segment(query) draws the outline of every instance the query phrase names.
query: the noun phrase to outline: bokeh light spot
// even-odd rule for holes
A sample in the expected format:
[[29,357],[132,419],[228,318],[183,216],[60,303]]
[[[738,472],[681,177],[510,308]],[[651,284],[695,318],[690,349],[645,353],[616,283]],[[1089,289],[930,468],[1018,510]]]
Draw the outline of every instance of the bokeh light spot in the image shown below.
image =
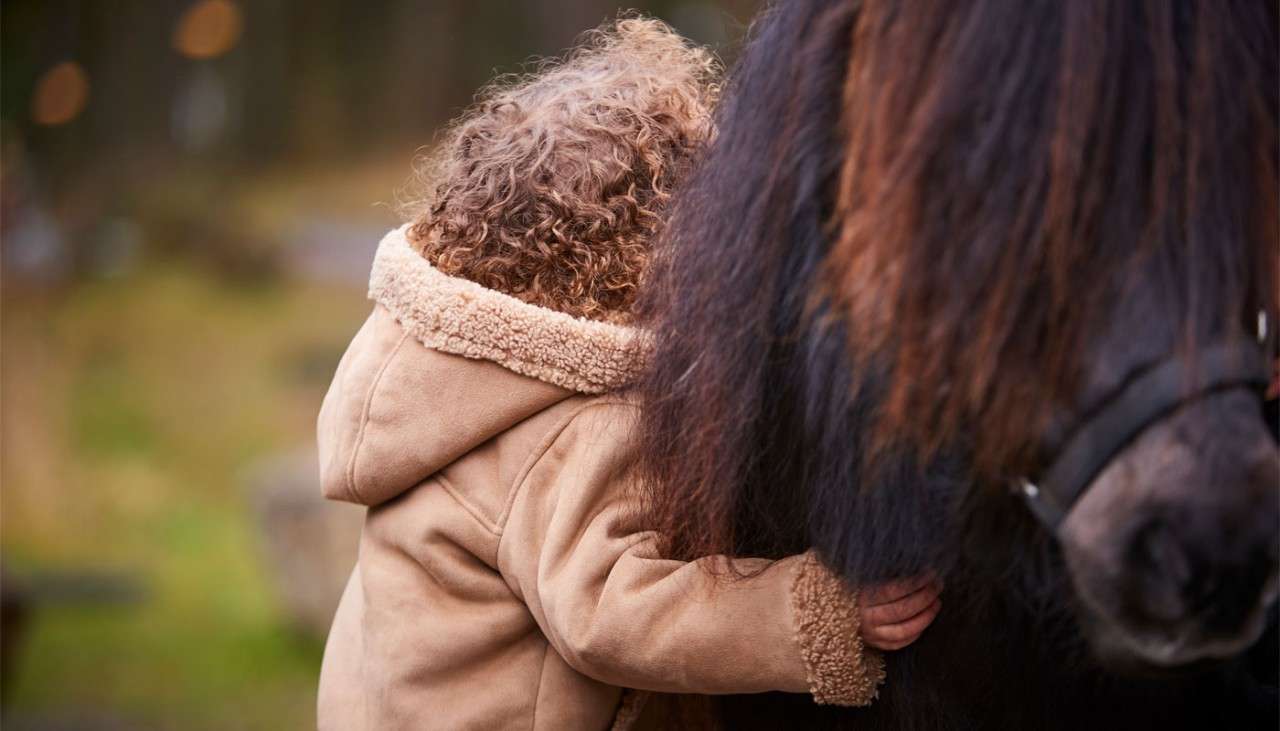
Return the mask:
[[79,115],[87,103],[89,88],[88,76],[80,65],[73,61],[66,61],[53,66],[41,76],[36,85],[31,107],[31,115],[34,122],[43,125],[60,125],[71,121]]
[[182,55],[196,59],[210,59],[223,55],[235,46],[241,34],[242,26],[241,12],[237,6],[228,0],[200,0],[185,11],[179,20],[174,32],[173,46]]

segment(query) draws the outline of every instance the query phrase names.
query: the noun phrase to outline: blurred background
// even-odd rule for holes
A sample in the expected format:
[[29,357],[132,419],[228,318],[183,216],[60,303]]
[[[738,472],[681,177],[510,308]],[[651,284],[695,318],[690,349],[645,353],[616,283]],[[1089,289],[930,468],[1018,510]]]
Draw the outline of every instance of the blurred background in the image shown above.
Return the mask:
[[560,54],[581,33],[629,7],[652,13],[730,59],[757,5],[755,0],[612,2],[601,0],[1,0],[0,5],[0,488],[0,717],[6,729],[278,729],[314,727],[314,694],[324,634],[354,556],[360,511],[319,500],[312,432],[319,403],[345,344],[368,312],[363,289],[379,235],[397,223],[396,196],[410,178],[412,160],[494,72],[518,71],[530,57]]

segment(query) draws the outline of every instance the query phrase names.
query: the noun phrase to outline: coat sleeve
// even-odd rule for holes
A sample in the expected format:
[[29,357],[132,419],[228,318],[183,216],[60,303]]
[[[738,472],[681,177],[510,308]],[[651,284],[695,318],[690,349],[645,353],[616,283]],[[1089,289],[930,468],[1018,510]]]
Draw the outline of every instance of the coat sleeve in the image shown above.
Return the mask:
[[548,439],[514,492],[499,547],[498,564],[513,591],[520,596],[555,650],[578,672],[613,685],[660,692],[716,694],[776,691],[811,692],[820,704],[869,705],[884,674],[879,656],[862,650],[855,597],[809,553],[780,560],[736,559],[744,578],[727,578],[728,559],[722,556],[686,562],[660,559],[654,533],[639,526],[640,507],[634,481],[634,452],[630,440],[635,414],[633,405],[598,402],[583,409]]

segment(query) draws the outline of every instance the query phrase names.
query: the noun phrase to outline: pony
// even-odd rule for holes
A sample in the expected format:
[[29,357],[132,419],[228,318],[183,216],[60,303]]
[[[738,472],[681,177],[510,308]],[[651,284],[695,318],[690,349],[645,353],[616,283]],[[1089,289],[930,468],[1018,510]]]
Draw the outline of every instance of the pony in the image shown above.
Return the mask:
[[[1247,341],[1277,315],[1278,8],[1274,2],[1053,0],[788,0],[764,11],[733,70],[717,115],[718,135],[674,203],[639,309],[653,336],[652,364],[639,390],[645,403],[639,440],[651,518],[672,558],[720,553],[779,557],[813,547],[853,585],[931,571],[945,581],[942,612],[917,643],[886,658],[889,677],[870,709],[823,709],[796,695],[737,696],[714,702],[728,728],[988,729],[1272,727],[1277,717],[1275,601],[1280,545],[1280,453],[1248,383],[1215,383],[1201,354],[1215,343]],[[1174,367],[1176,401],[1112,446],[1060,522],[1039,520],[1015,487],[1028,493],[1068,442],[1134,389]]]

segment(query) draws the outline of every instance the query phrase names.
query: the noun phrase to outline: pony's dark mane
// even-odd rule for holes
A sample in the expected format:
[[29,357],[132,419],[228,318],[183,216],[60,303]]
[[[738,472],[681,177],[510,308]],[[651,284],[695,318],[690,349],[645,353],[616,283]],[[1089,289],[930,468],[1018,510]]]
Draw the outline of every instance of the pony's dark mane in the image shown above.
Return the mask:
[[1047,410],[1071,404],[1089,329],[1099,329],[1126,276],[1151,276],[1173,299],[1190,341],[1237,327],[1251,307],[1276,308],[1276,4],[1001,0],[967,3],[827,2],[796,0],[772,7],[755,27],[720,107],[718,138],[680,196],[656,259],[642,311],[656,337],[641,438],[656,522],[677,557],[729,551],[781,556],[816,544],[850,579],[866,580],[944,565],[954,559],[963,483],[981,482],[998,470],[1026,468]]
[[1121,294],[1141,288],[1160,290],[1183,348],[1240,329],[1258,307],[1276,308],[1277,48],[1275,2],[990,1],[986,2],[864,2],[855,26],[844,97],[844,156],[834,219],[837,232],[827,265],[830,287],[849,323],[853,356],[861,371],[873,360],[889,372],[873,448],[905,441],[930,454],[971,431],[972,462],[983,476],[1034,469],[1041,457],[1035,448],[1053,413],[1075,408],[1086,364],[1098,356],[1089,344],[1102,334]]
[[[814,281],[824,252],[831,195],[839,164],[836,135],[841,99],[828,90],[840,87],[847,67],[845,48],[855,14],[849,6],[824,10],[809,3],[781,3],[758,21],[718,114],[718,139],[678,198],[668,229],[674,233],[657,250],[641,315],[655,325],[657,359],[642,389],[647,402],[642,434],[652,486],[653,514],[672,556],[706,555],[725,548],[765,555],[786,555],[809,545],[803,487],[812,484],[807,463],[822,464],[794,426],[804,423],[804,405],[816,403],[803,389],[816,383],[791,377],[800,343],[791,337],[802,324],[808,291],[790,286],[796,281]],[[847,393],[834,388],[838,403],[848,403]],[[712,211],[733,212],[729,217],[705,215]],[[844,464],[833,463],[828,470],[842,473]],[[776,56],[761,51],[772,48],[785,50]]]

